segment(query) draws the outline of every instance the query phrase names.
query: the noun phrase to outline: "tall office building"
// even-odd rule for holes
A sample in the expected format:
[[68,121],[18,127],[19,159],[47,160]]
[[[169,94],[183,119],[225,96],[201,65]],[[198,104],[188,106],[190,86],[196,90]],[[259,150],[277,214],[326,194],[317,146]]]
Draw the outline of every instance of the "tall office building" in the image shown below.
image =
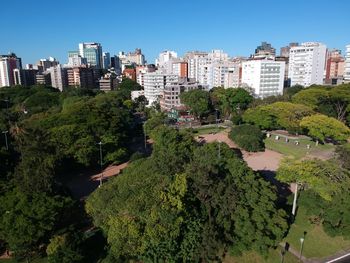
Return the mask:
[[290,51],[289,60],[289,75],[291,86],[298,84],[304,86],[309,86],[313,84],[317,84],[322,85],[324,76],[326,55],[327,49],[325,45],[320,43],[314,42],[307,42],[295,47],[291,47]]
[[61,91],[62,91],[68,86],[68,82],[67,69],[62,67],[61,65],[57,65],[57,66],[52,67],[49,69],[51,77],[51,83],[52,87],[59,89]]
[[103,52],[102,54],[103,68],[105,69],[109,69],[111,66],[111,58],[110,53],[106,52]]
[[350,44],[346,46],[345,60],[344,77],[344,81],[348,83],[349,81],[350,83]]
[[96,43],[92,42],[90,43],[80,43],[79,46],[79,55],[84,58],[86,58],[88,64],[94,67],[98,68],[102,68],[103,64],[102,55],[102,47],[100,43]]
[[246,61],[242,63],[242,86],[244,87],[251,88],[254,96],[262,98],[279,95],[283,95],[285,62],[281,61],[277,61],[266,59],[262,59],[260,60],[252,60]]
[[13,53],[8,54],[10,55],[0,55],[0,87],[7,86],[11,86],[15,85],[15,79],[14,70],[17,69],[21,69],[22,65],[21,58],[19,58]]

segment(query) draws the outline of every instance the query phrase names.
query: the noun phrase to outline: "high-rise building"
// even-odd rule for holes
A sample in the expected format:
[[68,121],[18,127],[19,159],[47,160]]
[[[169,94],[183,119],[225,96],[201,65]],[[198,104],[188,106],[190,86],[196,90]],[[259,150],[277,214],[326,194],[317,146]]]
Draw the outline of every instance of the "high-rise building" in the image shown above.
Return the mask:
[[345,63],[345,58],[341,55],[341,51],[337,49],[332,49],[334,50],[328,50],[327,55],[326,65],[326,69],[325,84],[337,85],[338,84],[342,83],[343,79]]
[[78,51],[68,51],[68,67],[78,67],[87,65],[87,59],[81,56]]
[[155,102],[159,101],[160,97],[162,94],[166,85],[176,84],[179,80],[179,76],[174,74],[164,74],[156,72],[151,72],[153,73],[146,73],[144,76],[144,94],[148,101],[150,105]]
[[43,72],[48,70],[50,68],[58,65],[59,63],[55,58],[51,57],[48,58],[42,59],[41,59],[37,62],[36,66],[39,71],[39,72]]
[[150,65],[141,66],[137,66],[136,69],[136,80],[139,85],[144,86],[144,75],[147,73],[155,72],[156,70],[156,68],[154,64],[148,64]]
[[227,72],[225,75],[224,86],[226,88],[236,88],[241,86],[242,74],[242,62],[246,60],[243,58],[236,58],[232,60],[230,67],[228,67]]
[[344,81],[348,83],[349,81],[350,83],[350,44],[346,46],[345,60],[344,77]]
[[187,78],[188,76],[188,66],[187,62],[183,61],[174,61],[171,66],[172,66],[171,74],[175,74],[182,78]]
[[255,59],[242,62],[242,87],[250,88],[254,96],[262,98],[279,95],[283,95],[284,80],[285,62],[281,61],[276,61],[268,59],[264,59],[258,60]]
[[102,68],[103,64],[102,55],[102,47],[100,43],[96,43],[92,42],[90,43],[80,43],[79,46],[79,55],[84,58],[86,58],[88,64],[94,67],[98,68]]
[[73,67],[71,68],[67,68],[66,71],[67,69],[68,86],[78,87],[86,89],[94,89],[95,87],[94,69],[87,67]]
[[15,85],[15,79],[14,70],[17,69],[21,69],[22,65],[21,58],[19,58],[13,53],[8,54],[10,55],[0,55],[0,87],[7,86],[11,86]]
[[49,70],[48,71],[42,72],[38,72],[36,75],[36,84],[39,85],[52,86],[51,78],[51,74]]
[[52,67],[49,69],[51,76],[51,83],[52,87],[59,89],[61,91],[63,91],[68,85],[68,80],[67,69],[62,67],[60,64],[59,65]]
[[301,46],[291,47],[290,51],[289,60],[289,75],[291,86],[299,84],[299,85],[308,86],[314,84],[323,85],[323,80],[325,67],[326,53],[327,49],[325,45],[320,43],[314,42],[307,42],[300,45]]
[[103,77],[99,79],[99,89],[102,91],[109,92],[107,91],[117,90],[118,80],[115,75],[116,74],[108,73],[103,76]]
[[118,75],[122,74],[121,73],[121,69],[120,60],[118,56],[115,55],[111,57],[111,68],[114,68],[115,73]]
[[17,68],[13,70],[14,74],[14,77],[15,85],[20,85],[28,87],[36,84],[36,75],[38,72],[38,70],[32,69],[19,69]]
[[111,57],[109,52],[104,52],[102,53],[103,67],[105,69],[109,69],[111,66]]
[[290,43],[288,46],[282,47],[280,49],[280,56],[283,57],[287,57],[287,58],[289,57],[290,49],[291,47],[295,47],[299,45],[299,43],[295,42]]
[[253,57],[274,57],[276,55],[276,51],[275,48],[272,47],[272,45],[266,42],[262,42],[260,46],[257,46],[256,50],[255,48],[255,55],[254,53]]

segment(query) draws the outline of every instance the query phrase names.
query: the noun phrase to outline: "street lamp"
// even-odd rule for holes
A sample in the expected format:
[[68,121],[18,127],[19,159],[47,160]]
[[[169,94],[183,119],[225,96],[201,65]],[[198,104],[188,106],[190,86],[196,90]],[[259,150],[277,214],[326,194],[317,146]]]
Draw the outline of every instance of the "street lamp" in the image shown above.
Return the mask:
[[296,182],[295,185],[294,197],[293,201],[292,214],[295,218],[295,216],[297,203],[298,187],[298,182]]
[[99,180],[100,182],[99,187],[103,186],[102,185],[103,176],[102,161],[102,144],[104,144],[100,141],[101,142],[97,143],[99,146],[100,159],[100,163],[101,175]]
[[9,149],[8,144],[7,135],[8,131],[2,131],[2,133],[3,133],[5,137],[5,141],[6,149],[7,151]]
[[301,238],[300,239],[301,246],[300,249],[299,262],[301,262],[303,247],[303,246],[305,238],[303,237]]

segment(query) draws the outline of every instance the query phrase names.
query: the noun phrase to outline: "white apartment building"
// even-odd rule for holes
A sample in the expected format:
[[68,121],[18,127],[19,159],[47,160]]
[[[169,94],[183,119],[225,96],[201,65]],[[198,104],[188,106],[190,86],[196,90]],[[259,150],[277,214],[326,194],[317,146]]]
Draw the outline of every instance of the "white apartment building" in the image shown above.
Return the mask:
[[67,69],[63,68],[59,63],[59,65],[49,68],[49,71],[51,75],[51,83],[52,87],[59,89],[61,91],[68,86],[68,80]]
[[291,47],[290,51],[289,60],[289,77],[291,81],[291,86],[298,84],[305,86],[309,86],[313,84],[317,84],[322,85],[325,71],[325,64],[327,48],[324,44],[319,43],[315,42],[307,42],[297,46]]
[[347,83],[349,83],[350,81],[350,44],[346,46],[345,58],[345,62],[344,77],[344,81]]
[[0,55],[0,87],[7,86],[11,86],[15,85],[14,72],[15,69],[21,69],[21,62],[20,58],[17,58],[15,54],[11,54],[9,55]]
[[176,84],[179,80],[179,76],[174,74],[164,74],[157,72],[151,72],[153,73],[148,73],[144,74],[144,80],[143,78],[144,86],[144,94],[148,101],[150,106],[151,104],[158,101],[163,92],[166,85]]
[[258,97],[263,98],[270,96],[282,95],[283,93],[284,76],[285,68],[285,61],[278,61],[263,59],[265,60],[251,60],[242,62],[242,86],[244,87],[251,88],[254,96]]

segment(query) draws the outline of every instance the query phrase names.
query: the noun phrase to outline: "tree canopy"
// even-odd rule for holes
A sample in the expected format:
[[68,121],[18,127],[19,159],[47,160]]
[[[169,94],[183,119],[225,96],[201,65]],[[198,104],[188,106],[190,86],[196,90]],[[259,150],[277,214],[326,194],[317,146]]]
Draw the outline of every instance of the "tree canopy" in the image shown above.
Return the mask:
[[190,108],[192,114],[193,113],[197,118],[201,118],[205,115],[209,113],[210,107],[210,96],[208,91],[198,89],[194,89],[186,92],[181,93],[180,98],[181,102],[185,105]]

